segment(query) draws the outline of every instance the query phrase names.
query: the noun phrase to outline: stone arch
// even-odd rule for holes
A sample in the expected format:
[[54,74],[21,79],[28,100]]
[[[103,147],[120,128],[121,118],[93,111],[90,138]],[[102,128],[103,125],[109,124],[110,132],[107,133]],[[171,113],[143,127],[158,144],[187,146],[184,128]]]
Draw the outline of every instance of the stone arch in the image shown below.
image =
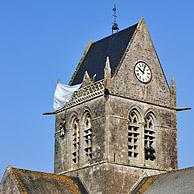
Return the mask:
[[91,114],[92,116],[92,112],[90,108],[86,106],[83,108],[83,110],[81,114],[81,120],[83,121],[86,114],[89,113],[92,118]]
[[156,115],[153,110],[149,109],[150,110],[146,111],[144,119],[145,120],[144,129],[144,146],[145,160],[149,160],[154,161],[156,158],[156,149],[155,151],[156,143],[155,137],[156,138],[155,132],[156,134],[157,119]]
[[70,114],[70,115],[69,119],[70,117],[69,123],[70,127],[75,118],[77,118],[79,121],[78,113],[74,111]]
[[79,120],[77,114],[72,114],[70,121],[71,132],[72,140],[72,160],[74,164],[75,164],[79,163],[79,159],[80,155],[79,156],[80,150],[80,129]]
[[127,113],[127,117],[129,118],[130,113],[133,111],[136,113],[139,119],[139,123],[140,122],[144,121],[142,120],[143,118],[143,113],[142,109],[138,106],[136,105],[134,105],[130,107]]
[[142,122],[141,110],[140,108],[136,106],[132,106],[129,110],[128,115],[128,153],[129,161],[133,159],[134,159],[138,158],[139,154],[140,146],[140,122]]
[[151,108],[150,108],[147,110],[146,111],[144,114],[144,118],[146,118],[147,115],[150,115],[152,118],[154,122],[154,125],[157,126],[158,126],[158,119],[156,118],[159,118],[156,112]]
[[92,127],[92,118],[90,110],[87,108],[85,108],[82,117],[83,134],[84,144],[84,155],[85,161],[90,162],[92,158],[92,132],[93,134]]

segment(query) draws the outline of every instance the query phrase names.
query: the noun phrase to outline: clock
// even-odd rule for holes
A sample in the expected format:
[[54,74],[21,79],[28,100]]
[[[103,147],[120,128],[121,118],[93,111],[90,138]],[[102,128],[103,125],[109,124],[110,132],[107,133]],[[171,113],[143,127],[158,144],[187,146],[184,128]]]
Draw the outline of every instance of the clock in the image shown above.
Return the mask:
[[134,72],[137,79],[141,82],[146,84],[147,83],[151,81],[152,75],[150,67],[144,62],[142,61],[140,61],[135,64]]

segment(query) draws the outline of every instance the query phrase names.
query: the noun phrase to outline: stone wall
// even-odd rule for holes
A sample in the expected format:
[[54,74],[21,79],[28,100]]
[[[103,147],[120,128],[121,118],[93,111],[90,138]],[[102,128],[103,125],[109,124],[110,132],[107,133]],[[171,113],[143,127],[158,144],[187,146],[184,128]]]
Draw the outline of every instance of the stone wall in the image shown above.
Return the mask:
[[[107,149],[108,155],[108,161],[115,162],[126,165],[139,166],[139,167],[156,169],[161,170],[171,170],[177,168],[177,141],[176,118],[176,111],[166,108],[142,102],[135,102],[132,100],[116,96],[110,95],[106,103],[106,116],[109,124],[108,124],[106,140],[108,143]],[[135,159],[129,159],[128,154],[128,122],[129,112],[132,110],[137,110],[140,121],[139,134],[140,132],[139,141],[139,156]],[[145,123],[144,119],[146,115],[150,112],[154,114],[155,118],[155,128],[154,126],[155,135],[156,160],[152,161],[146,161],[144,155],[144,127]]]
[[[71,169],[75,169],[82,166],[94,163],[105,160],[105,133],[106,135],[105,128],[106,130],[105,123],[106,123],[105,118],[105,100],[103,96],[101,96],[95,99],[90,100],[75,106],[68,109],[64,112],[58,115],[56,119],[56,132],[59,131],[60,123],[64,121],[66,122],[65,131],[65,136],[61,138],[59,132],[55,136],[55,172],[60,172]],[[92,120],[92,159],[89,164],[85,159],[84,154],[85,156],[83,145],[84,145],[83,128],[83,117],[86,110],[90,113]],[[80,160],[78,164],[73,164],[72,159],[72,128],[71,124],[73,116],[76,115],[79,120],[80,134]]]
[[[117,68],[112,81],[112,86],[110,90],[111,92],[120,96],[128,97],[134,99],[141,101],[144,101],[156,104],[156,105],[171,106],[171,96],[169,87],[163,71],[158,57],[146,26],[144,20],[141,20],[130,42],[120,63]],[[139,61],[143,61],[148,64],[151,70],[152,74],[152,80],[148,84],[144,84],[138,81],[134,73],[134,65]]]
[[80,168],[75,171],[69,171],[63,174],[65,175],[74,176],[78,176],[80,179],[82,183],[86,188],[89,193],[96,194],[127,194],[131,190],[135,183],[139,180],[144,176],[158,174],[158,173],[162,173],[162,171],[152,170],[127,166],[114,163],[99,163],[89,166],[91,167]]
[[[112,78],[106,74],[104,81],[102,80],[97,83],[91,83],[85,84],[83,88],[76,92],[70,101],[61,113],[57,114],[56,120],[55,143],[55,172],[79,177],[90,193],[95,194],[113,194],[119,193],[123,194],[128,192],[136,182],[145,172],[153,174],[170,170],[177,169],[177,143],[176,112],[174,109],[176,99],[176,93],[170,90],[149,34],[146,27],[144,20],[141,20],[116,71]],[[136,157],[129,156],[129,123],[130,125],[129,115],[131,111],[136,111],[138,122],[138,140],[137,153]],[[84,148],[84,115],[87,110],[90,114],[92,122],[92,159],[88,162],[86,159]],[[151,69],[152,75],[152,79],[149,83],[145,84],[138,81],[134,73],[134,66],[139,61],[143,61],[147,63]],[[149,114],[153,121],[152,125],[153,131],[148,131],[148,136],[150,132],[154,137],[152,148],[154,148],[154,159],[145,159],[146,146],[145,144],[146,118]],[[76,117],[79,123],[79,156],[80,154],[79,162],[75,163],[72,160],[72,118]],[[61,123],[65,123],[65,133],[61,137],[60,132]]]

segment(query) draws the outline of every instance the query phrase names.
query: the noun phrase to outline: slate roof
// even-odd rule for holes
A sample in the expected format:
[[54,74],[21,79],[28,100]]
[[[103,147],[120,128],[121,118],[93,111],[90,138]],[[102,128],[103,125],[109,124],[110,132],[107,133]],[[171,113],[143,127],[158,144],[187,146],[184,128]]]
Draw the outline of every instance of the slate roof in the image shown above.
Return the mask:
[[21,169],[17,169],[9,166],[5,174],[8,173],[14,180],[14,182],[20,193],[35,194],[51,194],[55,193],[60,194],[87,194],[87,192],[81,183],[77,178],[50,173],[39,172]]
[[78,84],[82,82],[85,71],[86,71],[86,69],[90,76],[96,75],[95,82],[104,78],[104,70],[105,62],[108,55],[109,57],[112,71],[112,75],[113,75],[122,57],[123,56],[128,44],[132,37],[136,29],[138,24],[136,24],[132,26],[112,35],[102,39],[96,42],[92,43],[89,49],[83,59],[78,66],[70,82],[70,85],[73,85]]
[[162,174],[154,176],[147,177],[143,179],[140,183],[134,190],[131,194],[190,194],[194,193],[194,167],[190,167],[192,168],[183,169]]

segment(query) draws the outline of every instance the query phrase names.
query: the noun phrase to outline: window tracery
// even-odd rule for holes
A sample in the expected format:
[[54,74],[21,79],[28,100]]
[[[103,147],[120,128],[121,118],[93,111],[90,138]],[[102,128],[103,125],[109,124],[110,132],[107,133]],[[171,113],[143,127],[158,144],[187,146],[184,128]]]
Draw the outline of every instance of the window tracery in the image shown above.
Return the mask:
[[155,151],[154,144],[155,138],[154,121],[152,115],[149,113],[145,118],[144,135],[144,146],[145,156],[145,160],[151,160],[151,161],[155,160],[156,156],[155,158]]
[[137,158],[139,153],[138,152],[139,136],[140,135],[139,132],[139,120],[137,115],[135,111],[131,111],[129,115],[128,132],[128,154],[129,158]]
[[84,149],[87,160],[88,161],[90,161],[92,158],[92,132],[91,117],[88,111],[85,116],[84,123],[84,133],[85,147]]
[[72,136],[73,140],[72,153],[72,159],[74,163],[78,163],[79,161],[79,157],[80,141],[80,135],[79,122],[78,118],[75,118],[72,123],[73,137]]

